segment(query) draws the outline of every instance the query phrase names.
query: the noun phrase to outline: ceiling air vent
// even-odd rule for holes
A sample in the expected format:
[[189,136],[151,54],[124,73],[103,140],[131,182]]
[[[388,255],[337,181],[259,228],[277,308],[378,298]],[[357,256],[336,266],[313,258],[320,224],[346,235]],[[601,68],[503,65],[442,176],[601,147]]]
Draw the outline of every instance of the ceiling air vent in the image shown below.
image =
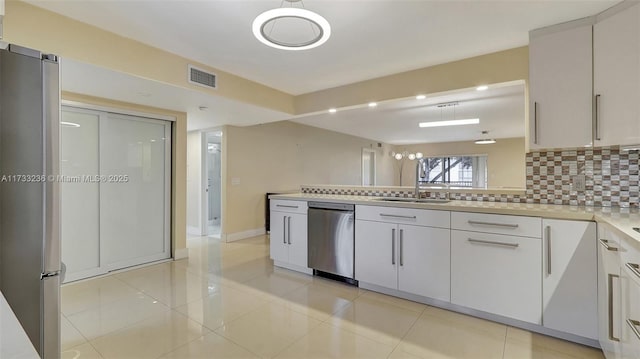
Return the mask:
[[217,79],[215,74],[197,68],[191,65],[188,65],[188,69],[189,75],[188,82],[191,83],[210,88],[215,89],[217,88]]

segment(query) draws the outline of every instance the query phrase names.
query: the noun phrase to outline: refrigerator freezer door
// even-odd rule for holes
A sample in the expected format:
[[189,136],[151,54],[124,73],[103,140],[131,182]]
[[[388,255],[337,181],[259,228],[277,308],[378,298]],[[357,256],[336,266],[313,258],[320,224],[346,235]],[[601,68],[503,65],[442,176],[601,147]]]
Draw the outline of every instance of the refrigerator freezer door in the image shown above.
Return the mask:
[[[60,247],[50,242],[52,233],[57,226],[49,215],[50,200],[56,200],[55,191],[51,190],[43,177],[51,167],[47,167],[47,155],[54,156],[51,151],[58,151],[47,137],[54,131],[51,115],[43,115],[51,110],[44,107],[44,103],[51,103],[57,95],[47,94],[54,86],[50,82],[57,81],[57,77],[44,79],[44,73],[49,73],[40,57],[25,51],[12,52],[10,44],[9,51],[0,49],[0,289],[38,352],[45,358],[59,358],[59,310],[50,308],[59,307],[59,280],[55,275],[42,281],[43,273],[59,271],[59,260],[55,259],[56,254],[45,254]],[[50,121],[46,127],[44,121]]]

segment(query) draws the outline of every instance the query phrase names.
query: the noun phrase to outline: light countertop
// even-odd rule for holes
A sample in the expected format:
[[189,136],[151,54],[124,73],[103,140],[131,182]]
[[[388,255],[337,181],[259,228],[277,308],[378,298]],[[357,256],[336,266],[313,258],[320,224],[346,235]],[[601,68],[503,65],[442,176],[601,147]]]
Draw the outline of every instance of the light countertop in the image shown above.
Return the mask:
[[344,203],[381,206],[425,209],[498,214],[516,215],[558,219],[594,221],[608,224],[621,233],[640,242],[640,233],[634,231],[632,227],[640,227],[640,213],[637,209],[601,207],[587,207],[563,205],[514,203],[479,201],[469,201],[453,200],[447,203],[428,203],[394,202],[381,201],[381,197],[367,196],[290,193],[292,194],[271,195],[270,199],[278,199],[312,201]]
[[33,358],[33,359],[40,358],[38,354],[5,299],[1,292],[0,295],[0,358],[22,359]]

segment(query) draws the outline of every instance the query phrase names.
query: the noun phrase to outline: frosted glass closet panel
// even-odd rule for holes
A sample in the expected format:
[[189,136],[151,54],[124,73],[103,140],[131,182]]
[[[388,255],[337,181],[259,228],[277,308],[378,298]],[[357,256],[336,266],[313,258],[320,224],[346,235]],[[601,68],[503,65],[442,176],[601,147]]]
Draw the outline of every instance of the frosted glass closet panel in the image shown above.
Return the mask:
[[100,185],[100,232],[103,266],[112,269],[168,258],[170,254],[167,217],[169,185],[170,129],[168,122],[120,115],[109,114],[107,118],[100,122],[100,174],[108,180]]
[[61,174],[70,180],[61,182],[61,216],[62,260],[67,266],[66,282],[100,274],[99,221],[99,184],[80,181],[73,182],[72,180],[88,175],[95,175],[99,173],[98,162],[99,157],[98,132],[99,114],[87,112],[63,109],[61,120]]

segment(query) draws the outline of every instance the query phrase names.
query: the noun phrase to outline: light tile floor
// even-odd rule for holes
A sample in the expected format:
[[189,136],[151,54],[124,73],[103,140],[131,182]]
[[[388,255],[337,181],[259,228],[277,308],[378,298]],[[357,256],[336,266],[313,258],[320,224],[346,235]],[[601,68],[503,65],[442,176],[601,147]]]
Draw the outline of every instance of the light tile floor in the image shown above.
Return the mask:
[[261,236],[232,243],[224,243],[209,237],[188,238],[189,259],[158,264],[64,286],[62,290],[62,336],[63,358],[286,358],[512,358],[603,358],[602,353],[597,350],[496,323],[368,291],[327,280],[273,267],[269,257],[268,237]]

